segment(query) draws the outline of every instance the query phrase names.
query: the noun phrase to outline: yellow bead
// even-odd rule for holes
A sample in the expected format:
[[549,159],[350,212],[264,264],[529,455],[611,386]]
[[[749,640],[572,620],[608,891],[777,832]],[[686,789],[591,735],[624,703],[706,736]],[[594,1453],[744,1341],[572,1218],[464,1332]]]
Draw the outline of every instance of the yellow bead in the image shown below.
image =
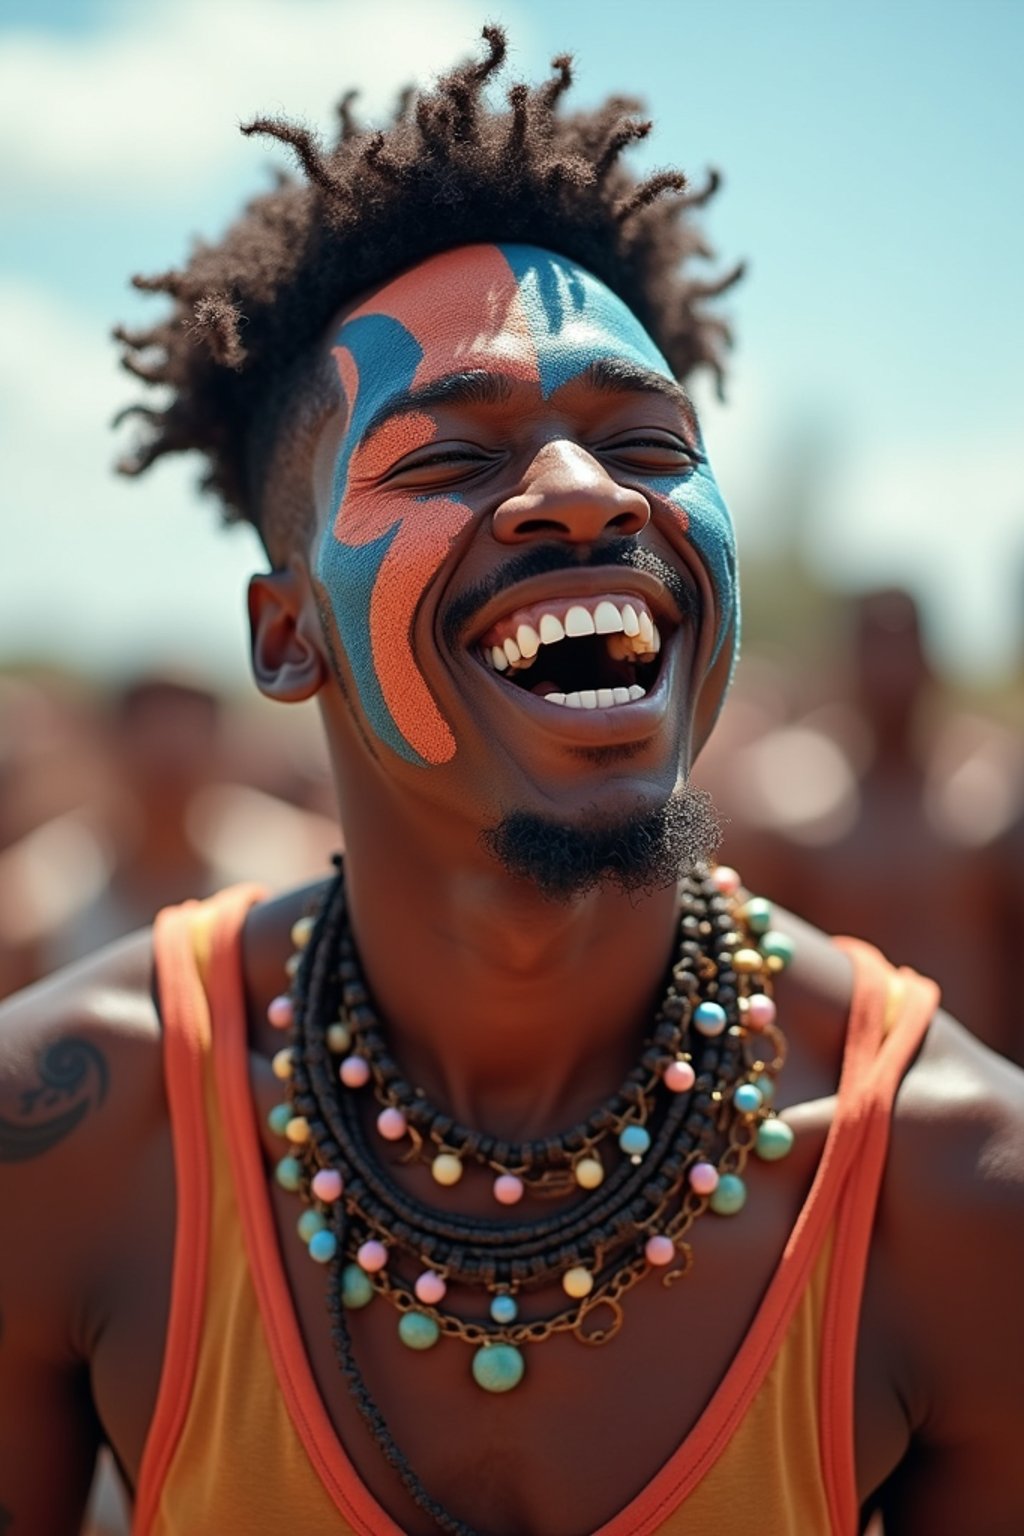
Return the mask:
[[582,1158],[575,1166],[574,1173],[576,1181],[581,1188],[591,1190],[598,1188],[604,1180],[605,1172],[602,1164],[597,1158],[591,1157]]
[[449,1187],[458,1183],[462,1177],[463,1167],[459,1158],[452,1153],[440,1153],[433,1159],[431,1170],[434,1180],[441,1185]]
[[295,978],[301,964],[302,958],[300,953],[294,953],[288,957],[285,963],[285,971],[290,980]]
[[297,950],[303,950],[308,943],[316,923],[312,916],[303,916],[294,923],[290,932],[291,941]]
[[273,1073],[278,1079],[284,1081],[292,1077],[293,1069],[292,1053],[290,1048],[283,1048],[273,1055],[271,1064]]
[[349,1030],[342,1022],[334,1022],[328,1028],[326,1034],[326,1040],[328,1048],[333,1054],[342,1055],[347,1052],[351,1043],[351,1035]]
[[759,951],[751,948],[743,948],[736,951],[733,957],[733,969],[739,974],[750,974],[759,971],[763,964],[763,959]]
[[310,1128],[307,1118],[302,1115],[291,1118],[286,1127],[286,1136],[289,1141],[296,1144],[302,1144],[308,1141],[310,1134]]
[[577,1266],[567,1271],[563,1277],[562,1284],[567,1295],[574,1299],[582,1299],[589,1295],[594,1286],[594,1277],[589,1271],[581,1266]]

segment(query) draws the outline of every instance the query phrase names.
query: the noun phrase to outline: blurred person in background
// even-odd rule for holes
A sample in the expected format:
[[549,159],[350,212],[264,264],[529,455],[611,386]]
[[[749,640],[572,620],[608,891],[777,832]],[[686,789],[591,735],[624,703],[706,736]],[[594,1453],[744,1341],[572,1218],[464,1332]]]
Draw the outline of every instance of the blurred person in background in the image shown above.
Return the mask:
[[[840,945],[747,891],[735,869],[709,865],[718,829],[688,771],[716,719],[735,661],[738,615],[733,531],[680,378],[722,363],[724,328],[707,305],[732,279],[696,279],[698,193],[672,170],[637,183],[620,158],[650,128],[625,97],[569,113],[570,59],[493,109],[482,94],[505,60],[505,34],[488,26],[485,49],[370,134],[343,102],[338,143],[324,151],[302,127],[267,118],[249,126],[291,145],[305,173],[252,204],[225,240],[144,286],[169,294],[174,310],[150,332],[121,333],[136,373],[169,387],[129,468],[138,473],[165,453],[197,448],[229,513],[257,524],[273,567],[250,583],[253,672],[277,702],[318,700],[348,846],[333,878],[271,901],[249,886],[164,911],[154,927],[7,1005],[0,1028],[0,1295],[5,1312],[0,1393],[20,1406],[0,1437],[0,1505],[14,1530],[73,1531],[100,1440],[109,1442],[133,1493],[138,1536],[233,1530],[570,1536],[582,1530],[850,1535],[880,1505],[897,1536],[1008,1536],[1024,1523],[1021,1395],[1005,1366],[1024,1346],[1017,1296],[1024,1155],[1021,1077],[938,1009],[936,987],[855,940]],[[60,1210],[61,1263],[41,1214]]]

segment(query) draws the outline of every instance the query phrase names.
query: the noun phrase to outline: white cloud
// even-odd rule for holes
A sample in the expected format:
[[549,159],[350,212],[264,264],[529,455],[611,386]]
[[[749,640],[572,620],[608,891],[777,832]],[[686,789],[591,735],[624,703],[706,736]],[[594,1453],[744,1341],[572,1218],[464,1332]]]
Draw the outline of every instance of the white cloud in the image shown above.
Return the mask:
[[[122,201],[135,197],[140,177],[158,176],[163,197],[195,191],[195,185],[232,168],[247,151],[236,124],[259,113],[288,113],[329,128],[331,106],[347,82],[364,88],[359,107],[372,117],[389,109],[398,90],[413,79],[423,81],[478,45],[484,11],[472,0],[214,0],[177,0],[171,5],[138,4],[116,10],[117,27],[82,36],[11,30],[0,38],[0,140],[18,149],[5,157],[4,196],[31,202],[60,189],[61,196]],[[517,16],[514,28],[521,41],[526,29]]]

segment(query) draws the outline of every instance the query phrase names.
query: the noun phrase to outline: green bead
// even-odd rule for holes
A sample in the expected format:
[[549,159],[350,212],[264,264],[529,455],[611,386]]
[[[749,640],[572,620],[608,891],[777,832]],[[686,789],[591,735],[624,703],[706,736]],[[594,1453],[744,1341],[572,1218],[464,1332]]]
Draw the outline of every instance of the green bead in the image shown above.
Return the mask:
[[512,1344],[484,1344],[473,1354],[472,1373],[475,1381],[484,1390],[494,1393],[502,1393],[514,1389],[522,1379],[526,1367],[521,1351]]
[[324,1217],[319,1211],[312,1209],[305,1209],[298,1219],[297,1224],[298,1233],[303,1242],[308,1244],[314,1235],[326,1227],[326,1221]]
[[302,1166],[298,1159],[287,1155],[279,1161],[275,1169],[275,1177],[279,1185],[286,1190],[293,1192],[297,1191],[300,1186],[302,1171]]
[[758,897],[752,897],[747,902],[742,911],[742,916],[753,933],[764,934],[770,927],[773,914],[771,903],[766,899]]
[[343,1305],[348,1308],[354,1310],[364,1307],[373,1299],[374,1289],[367,1273],[358,1265],[350,1264],[343,1269],[341,1279],[341,1297]]
[[439,1325],[434,1319],[423,1313],[410,1311],[399,1317],[398,1332],[401,1340],[408,1348],[419,1351],[430,1349],[436,1344],[440,1335]]
[[783,1158],[789,1154],[794,1142],[794,1133],[787,1123],[776,1117],[771,1117],[762,1122],[758,1129],[755,1145],[756,1154],[765,1161],[774,1161]]
[[737,1174],[723,1174],[709,1200],[710,1208],[718,1214],[731,1215],[740,1211],[745,1204],[747,1195],[745,1183]]
[[762,1075],[755,1079],[755,1085],[759,1090],[766,1105],[773,1102],[775,1094],[775,1084],[773,1079],[766,1075]]
[[290,1106],[284,1102],[274,1106],[268,1113],[267,1122],[271,1130],[275,1135],[284,1137],[288,1123],[293,1117],[293,1112]]
[[784,968],[792,961],[795,951],[794,941],[787,935],[777,930],[770,930],[761,937],[759,945],[762,955],[766,958],[772,957],[779,961]]

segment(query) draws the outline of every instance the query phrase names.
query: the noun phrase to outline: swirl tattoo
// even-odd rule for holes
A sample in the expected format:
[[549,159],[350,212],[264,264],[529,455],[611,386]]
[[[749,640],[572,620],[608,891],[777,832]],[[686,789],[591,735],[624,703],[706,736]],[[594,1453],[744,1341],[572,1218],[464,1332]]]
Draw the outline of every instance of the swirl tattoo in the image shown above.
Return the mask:
[[45,1153],[69,1135],[92,1110],[98,1109],[106,1095],[110,1075],[106,1058],[96,1046],[82,1039],[66,1038],[55,1042],[42,1052],[38,1061],[39,1084],[22,1092],[16,1117],[0,1116],[0,1162],[28,1161]]

